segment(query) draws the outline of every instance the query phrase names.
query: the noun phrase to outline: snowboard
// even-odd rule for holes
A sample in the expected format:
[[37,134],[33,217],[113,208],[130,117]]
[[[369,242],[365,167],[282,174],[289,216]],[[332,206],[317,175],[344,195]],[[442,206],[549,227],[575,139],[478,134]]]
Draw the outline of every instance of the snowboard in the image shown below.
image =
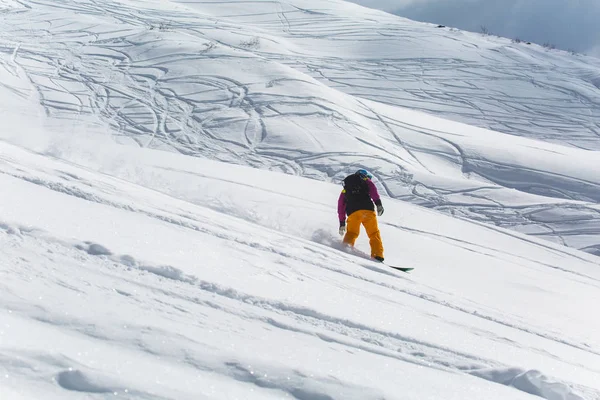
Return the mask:
[[404,272],[408,273],[409,272],[415,269],[411,267],[403,267],[393,266],[388,264],[382,263],[382,264],[387,266],[393,269]]
[[365,259],[373,261],[379,264],[381,264],[393,269],[407,273],[415,269],[411,267],[401,267],[388,264],[384,262],[378,261],[370,257],[370,255],[360,250],[353,247],[348,246],[342,243],[342,250],[349,253]]

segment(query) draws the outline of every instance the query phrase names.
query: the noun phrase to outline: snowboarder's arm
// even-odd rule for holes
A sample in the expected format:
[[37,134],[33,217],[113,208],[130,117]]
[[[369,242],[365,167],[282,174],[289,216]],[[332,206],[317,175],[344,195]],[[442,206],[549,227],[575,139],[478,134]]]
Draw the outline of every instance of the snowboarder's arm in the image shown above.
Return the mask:
[[338,199],[338,215],[340,223],[340,224],[345,223],[346,217],[346,207],[345,194],[345,190],[343,190],[340,194],[339,198]]
[[379,206],[382,204],[378,191],[375,185],[371,180],[367,180],[367,184],[369,189],[369,194],[374,203]]

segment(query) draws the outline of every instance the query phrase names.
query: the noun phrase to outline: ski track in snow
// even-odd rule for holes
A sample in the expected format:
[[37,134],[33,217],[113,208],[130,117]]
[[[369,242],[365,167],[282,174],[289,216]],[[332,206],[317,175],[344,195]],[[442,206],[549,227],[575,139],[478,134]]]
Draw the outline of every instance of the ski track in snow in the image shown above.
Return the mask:
[[[345,4],[309,2],[301,6],[291,2],[261,2],[262,13],[252,14],[245,3],[156,3],[100,2],[87,0],[74,2],[23,1],[9,4],[2,29],[4,69],[21,71],[31,84],[48,116],[77,121],[83,113],[93,115],[116,131],[121,140],[139,145],[334,181],[344,173],[327,167],[330,161],[354,168],[358,165],[373,169],[391,196],[456,215],[501,226],[595,253],[600,244],[599,184],[595,170],[597,155],[575,149],[600,150],[600,96],[595,83],[599,61],[491,38],[414,23],[375,11],[361,9],[362,17],[341,17]],[[555,147],[514,141],[508,135],[500,135],[505,153],[517,146],[523,150],[504,161],[491,159],[477,147],[468,148],[452,133],[464,128],[438,124],[436,130],[398,117],[398,105],[509,134],[559,145]],[[565,169],[544,158],[554,152],[588,160],[577,168]],[[371,107],[360,99],[371,99],[390,107]],[[449,165],[455,172],[453,177],[441,171]]]

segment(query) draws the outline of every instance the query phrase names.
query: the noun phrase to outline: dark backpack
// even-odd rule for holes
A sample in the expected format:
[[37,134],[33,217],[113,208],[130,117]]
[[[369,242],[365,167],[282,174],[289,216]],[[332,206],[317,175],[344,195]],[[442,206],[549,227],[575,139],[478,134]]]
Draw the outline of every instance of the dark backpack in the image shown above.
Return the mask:
[[346,194],[353,195],[353,196],[368,195],[368,188],[367,183],[358,175],[354,174],[350,175],[344,179],[343,184]]

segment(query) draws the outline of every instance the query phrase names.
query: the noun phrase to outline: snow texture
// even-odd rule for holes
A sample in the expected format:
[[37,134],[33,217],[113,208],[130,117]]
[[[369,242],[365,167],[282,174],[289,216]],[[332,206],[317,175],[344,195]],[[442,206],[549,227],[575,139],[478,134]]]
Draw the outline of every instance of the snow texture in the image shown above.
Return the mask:
[[[0,0],[0,372],[0,399],[77,399],[84,398],[171,399],[499,399],[596,400],[600,398],[600,322],[594,308],[600,297],[600,180],[597,173],[600,129],[599,60],[414,22],[338,0],[243,1],[65,0]],[[364,231],[353,250],[340,244],[335,206],[342,177],[361,167],[373,172],[386,209],[379,222],[389,264],[416,268],[408,275],[370,260]]]
[[[386,195],[474,220],[495,224],[596,254],[600,245],[599,184],[597,172],[600,129],[599,59],[479,35],[415,22],[340,1],[241,1],[222,2],[86,1],[6,3],[0,35],[4,44],[0,75],[7,90],[20,97],[36,97],[45,114],[77,123],[90,118],[99,129],[109,129],[120,142],[337,182],[347,173],[363,166],[374,171]],[[70,127],[65,134],[80,135],[81,128]],[[427,118],[422,112],[449,119]],[[53,149],[58,157],[65,149]]]

